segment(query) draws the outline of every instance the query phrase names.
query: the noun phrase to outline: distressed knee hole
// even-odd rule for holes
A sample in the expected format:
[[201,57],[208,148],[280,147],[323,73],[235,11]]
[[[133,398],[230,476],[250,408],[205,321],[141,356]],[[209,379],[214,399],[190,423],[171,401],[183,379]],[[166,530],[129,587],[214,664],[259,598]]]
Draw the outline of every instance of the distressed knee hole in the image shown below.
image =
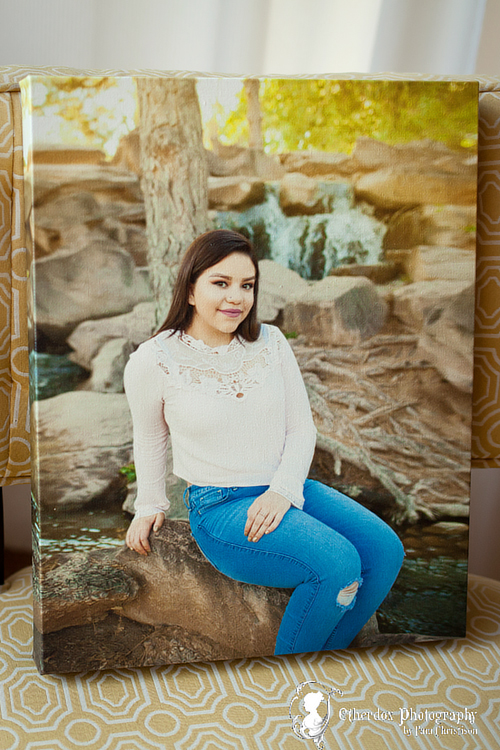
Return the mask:
[[349,606],[353,601],[356,595],[357,591],[359,587],[359,583],[356,581],[351,584],[340,591],[337,598],[337,603],[341,606]]

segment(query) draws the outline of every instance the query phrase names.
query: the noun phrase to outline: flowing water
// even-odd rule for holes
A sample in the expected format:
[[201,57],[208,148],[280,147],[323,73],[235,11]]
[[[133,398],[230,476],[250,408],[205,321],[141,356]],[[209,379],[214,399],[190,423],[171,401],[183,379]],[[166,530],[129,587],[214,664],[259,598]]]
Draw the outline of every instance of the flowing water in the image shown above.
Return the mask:
[[242,211],[230,211],[218,212],[215,223],[218,228],[234,229],[248,236],[255,245],[260,258],[268,258],[296,271],[305,279],[320,279],[328,275],[334,267],[352,263],[375,264],[381,260],[382,242],[386,229],[385,225],[373,217],[366,206],[355,206],[352,187],[347,183],[321,183],[323,213],[288,216],[281,209],[279,197],[279,185],[275,183],[266,183],[265,201]]

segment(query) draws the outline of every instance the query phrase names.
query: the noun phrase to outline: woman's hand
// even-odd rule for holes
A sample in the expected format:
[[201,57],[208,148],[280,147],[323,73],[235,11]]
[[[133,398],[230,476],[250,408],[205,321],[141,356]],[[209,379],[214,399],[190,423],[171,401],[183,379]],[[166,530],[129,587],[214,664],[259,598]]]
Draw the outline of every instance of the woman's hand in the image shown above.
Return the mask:
[[162,512],[156,514],[139,518],[134,517],[128,530],[126,536],[126,543],[128,547],[142,555],[146,555],[150,552],[149,537],[152,527],[154,532],[158,531],[164,523],[165,514]]
[[264,534],[270,533],[276,529],[291,505],[290,501],[274,491],[268,490],[252,503],[247,513],[247,520],[244,531],[245,535],[253,542],[257,542]]

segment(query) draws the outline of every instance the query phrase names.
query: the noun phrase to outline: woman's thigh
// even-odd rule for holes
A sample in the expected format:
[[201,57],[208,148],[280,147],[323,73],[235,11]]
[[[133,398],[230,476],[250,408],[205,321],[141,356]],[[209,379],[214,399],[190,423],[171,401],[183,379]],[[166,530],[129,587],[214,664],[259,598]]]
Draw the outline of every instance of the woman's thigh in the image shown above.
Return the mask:
[[364,570],[369,569],[372,565],[383,566],[384,561],[390,562],[395,557],[395,562],[400,561],[404,553],[402,545],[396,533],[383,520],[360,504],[343,494],[319,482],[307,479],[304,486],[304,512],[327,526],[333,528],[346,539],[352,543],[360,555]]
[[361,563],[355,547],[340,533],[317,518],[293,507],[288,510],[278,527],[272,533],[263,535],[258,542],[250,542],[244,533],[248,509],[258,495],[240,496],[237,491],[232,491],[224,502],[199,512],[191,511],[190,518],[193,535],[208,560],[219,570],[234,579],[249,583],[278,587],[293,588],[307,580],[329,580],[337,591],[360,578]]

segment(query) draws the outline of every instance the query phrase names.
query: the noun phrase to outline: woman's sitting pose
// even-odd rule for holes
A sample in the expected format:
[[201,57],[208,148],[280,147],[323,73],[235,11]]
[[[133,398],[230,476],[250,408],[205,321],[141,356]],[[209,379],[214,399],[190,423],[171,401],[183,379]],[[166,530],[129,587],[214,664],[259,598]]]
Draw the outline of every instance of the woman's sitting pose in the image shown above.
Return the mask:
[[315,446],[316,432],[304,383],[292,350],[278,327],[257,323],[258,263],[251,243],[244,236],[230,230],[215,230],[199,236],[187,250],[180,268],[169,313],[158,333],[132,354],[125,372],[125,387],[133,418],[135,463],[138,487],[135,516],[126,535],[127,546],[144,555],[150,551],[149,535],[160,528],[170,504],[165,494],[167,439],[171,435],[174,473],[189,483],[186,491],[192,535],[208,561],[225,575],[245,583],[293,589],[277,635],[275,654],[281,654],[347,647],[387,595],[400,569],[404,553],[397,535],[383,521],[347,496],[307,477]]

